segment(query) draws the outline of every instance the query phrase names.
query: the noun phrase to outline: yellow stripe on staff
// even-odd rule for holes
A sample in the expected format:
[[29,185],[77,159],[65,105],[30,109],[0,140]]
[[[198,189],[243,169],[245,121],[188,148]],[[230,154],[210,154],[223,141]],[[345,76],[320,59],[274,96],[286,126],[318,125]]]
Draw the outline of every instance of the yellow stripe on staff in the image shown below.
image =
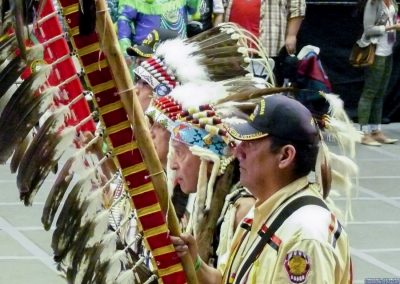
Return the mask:
[[78,53],[81,57],[94,52],[100,50],[100,46],[98,42],[95,42],[95,43],[88,45],[80,49],[77,49],[77,51]]
[[79,27],[77,26],[73,28],[70,28],[68,32],[71,38],[72,37],[73,37],[80,34]]
[[115,110],[123,108],[122,102],[119,100],[115,102],[104,106],[99,108],[99,111],[101,115],[104,115]]
[[143,193],[148,192],[155,189],[151,181],[150,182],[144,185],[134,188],[129,189],[128,192],[132,198],[133,197],[139,195]]
[[145,162],[141,162],[141,163],[136,164],[132,166],[122,169],[122,172],[123,176],[128,176],[135,173],[142,171],[147,169],[145,164],[143,163]]
[[157,256],[173,252],[175,251],[174,247],[172,244],[170,245],[158,248],[154,250],[152,250],[152,254],[153,256]]
[[113,134],[127,128],[130,128],[130,124],[129,121],[124,121],[124,122],[117,124],[107,128],[106,131],[108,135]]
[[[141,209],[137,209],[137,217],[139,218],[162,210],[161,209],[160,204],[156,203],[155,204],[145,207]],[[166,229],[166,226],[165,227]]]
[[143,231],[144,237],[147,238],[162,234],[168,232],[168,229],[165,224],[159,226]]
[[175,273],[183,270],[181,263],[179,263],[164,269],[160,269],[159,268],[158,273],[160,277]]
[[112,150],[114,155],[119,155],[127,152],[132,151],[138,148],[136,141],[132,141],[128,143],[121,146],[117,147]]
[[89,74],[93,72],[98,71],[102,68],[104,68],[108,67],[108,63],[105,59],[98,62],[96,62],[87,66],[85,66],[85,73],[88,74]]
[[67,6],[62,9],[63,11],[64,16],[74,13],[78,12],[79,10],[79,4],[77,3],[69,6]]
[[106,90],[108,90],[115,87],[115,84],[113,80],[111,80],[106,82],[105,82],[92,87],[92,90],[94,94],[97,94]]

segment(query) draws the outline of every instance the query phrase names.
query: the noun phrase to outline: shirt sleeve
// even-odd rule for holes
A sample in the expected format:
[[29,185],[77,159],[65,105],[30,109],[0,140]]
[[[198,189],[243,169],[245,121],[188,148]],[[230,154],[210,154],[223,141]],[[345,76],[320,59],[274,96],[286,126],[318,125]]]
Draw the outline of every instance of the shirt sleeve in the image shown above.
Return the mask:
[[365,6],[363,18],[363,22],[364,32],[367,37],[379,36],[384,34],[385,32],[385,26],[383,25],[376,25],[377,18],[378,2],[374,2],[374,4],[371,0],[367,1],[367,2]]
[[305,17],[306,9],[306,4],[305,0],[288,0],[288,18],[303,17]]
[[303,240],[300,241],[289,243],[285,246],[280,248],[277,260],[273,274],[272,283],[312,283],[327,284],[338,283],[335,276],[337,267],[333,249],[327,245],[322,244],[318,241],[314,240]]
[[130,46],[131,46],[131,42],[132,34],[134,34],[135,30],[135,25],[134,23],[136,19],[137,14],[137,10],[133,7],[128,5],[122,5],[119,9],[118,17],[117,21],[118,31],[118,38],[120,45],[121,49],[125,55],[126,51],[126,48]]
[[216,14],[223,14],[224,12],[224,7],[222,1],[223,0],[214,0],[213,3],[213,13]]

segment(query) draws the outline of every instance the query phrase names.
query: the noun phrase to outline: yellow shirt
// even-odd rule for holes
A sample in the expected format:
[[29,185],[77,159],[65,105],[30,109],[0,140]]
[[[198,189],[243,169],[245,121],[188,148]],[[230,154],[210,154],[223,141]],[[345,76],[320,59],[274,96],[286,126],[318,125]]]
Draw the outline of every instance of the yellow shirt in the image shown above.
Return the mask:
[[254,247],[260,239],[258,232],[261,228],[267,229],[283,208],[292,200],[307,195],[315,196],[322,198],[316,185],[308,184],[308,179],[304,177],[297,180],[278,191],[266,201],[251,210],[235,233],[229,253],[221,259],[219,269],[223,275],[223,283],[257,283],[263,284],[276,283],[309,283],[316,284],[351,283],[351,264],[348,237],[335,216],[329,211],[322,207],[315,205],[306,205],[294,212],[282,225],[264,248],[259,256],[244,275],[240,282],[235,281],[235,277]]

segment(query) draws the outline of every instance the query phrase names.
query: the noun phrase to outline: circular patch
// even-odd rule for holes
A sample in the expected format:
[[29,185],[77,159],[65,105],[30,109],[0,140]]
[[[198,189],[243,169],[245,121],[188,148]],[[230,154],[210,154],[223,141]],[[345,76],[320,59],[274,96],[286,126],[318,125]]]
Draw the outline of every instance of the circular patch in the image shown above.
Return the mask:
[[303,252],[299,250],[289,252],[286,256],[284,264],[290,280],[293,283],[304,283],[307,278],[308,273],[310,270],[310,261],[308,256]]
[[38,59],[33,61],[32,61],[30,65],[31,72],[35,73],[39,71],[43,66],[47,64],[48,63],[44,60],[42,59]]
[[171,88],[170,87],[163,83],[160,83],[162,84],[157,85],[154,90],[154,92],[158,95],[156,96],[163,97],[167,95],[171,92]]

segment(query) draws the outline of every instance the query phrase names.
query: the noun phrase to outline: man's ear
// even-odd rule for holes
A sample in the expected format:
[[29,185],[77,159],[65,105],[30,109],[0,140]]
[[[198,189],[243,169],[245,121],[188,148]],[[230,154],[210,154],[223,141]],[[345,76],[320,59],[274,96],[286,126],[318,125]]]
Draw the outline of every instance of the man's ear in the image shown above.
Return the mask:
[[289,167],[293,165],[294,163],[295,158],[296,154],[296,150],[294,146],[289,144],[284,146],[283,146],[280,151],[279,159],[279,163],[278,165],[280,169],[284,169]]

